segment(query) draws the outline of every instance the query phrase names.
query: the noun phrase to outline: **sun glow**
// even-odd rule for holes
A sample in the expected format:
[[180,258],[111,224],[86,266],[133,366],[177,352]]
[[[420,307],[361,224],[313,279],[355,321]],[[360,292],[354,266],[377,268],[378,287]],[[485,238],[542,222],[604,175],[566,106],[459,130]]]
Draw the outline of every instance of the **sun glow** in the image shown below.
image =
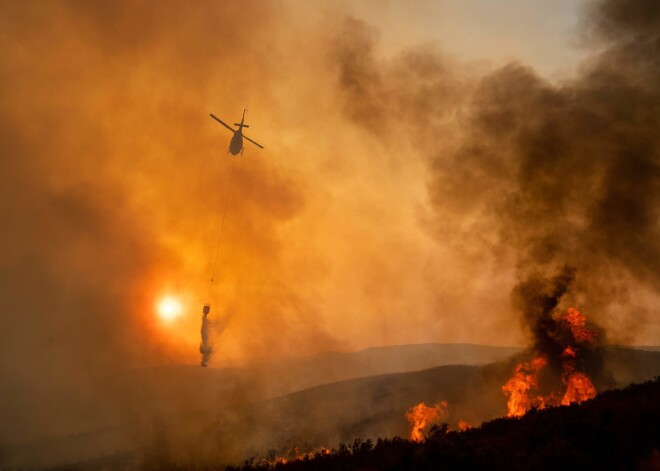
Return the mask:
[[159,303],[157,307],[157,312],[160,318],[165,321],[171,321],[175,319],[181,315],[182,311],[179,301],[171,297],[167,297],[162,299]]

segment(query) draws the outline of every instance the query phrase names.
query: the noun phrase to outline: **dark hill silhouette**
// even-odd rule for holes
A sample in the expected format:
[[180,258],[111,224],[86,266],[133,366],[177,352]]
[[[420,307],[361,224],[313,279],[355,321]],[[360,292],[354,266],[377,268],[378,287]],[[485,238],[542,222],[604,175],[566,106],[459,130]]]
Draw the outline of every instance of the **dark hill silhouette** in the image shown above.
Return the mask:
[[[416,443],[398,438],[363,442],[357,438],[350,446],[342,445],[327,455],[318,454],[315,458],[279,464],[274,469],[298,471],[309,470],[331,471],[360,469],[367,470],[420,470],[424,469],[447,470],[461,469],[516,470],[578,470],[633,470],[657,470],[660,466],[660,377],[655,380],[630,386],[622,390],[609,390],[582,404],[531,411],[519,419],[501,418],[484,423],[481,427],[461,432],[449,431],[445,426],[434,429],[423,443]],[[231,470],[265,469],[265,465],[247,464],[241,468],[227,468]]]

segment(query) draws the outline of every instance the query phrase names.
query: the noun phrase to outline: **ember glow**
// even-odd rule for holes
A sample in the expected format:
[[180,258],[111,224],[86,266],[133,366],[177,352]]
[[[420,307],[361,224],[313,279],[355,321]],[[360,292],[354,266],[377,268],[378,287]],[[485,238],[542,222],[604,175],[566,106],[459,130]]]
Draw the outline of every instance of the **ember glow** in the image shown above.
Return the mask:
[[283,455],[278,455],[271,459],[262,459],[260,464],[270,468],[276,467],[279,465],[283,465],[288,463],[297,461],[310,460],[318,456],[327,455],[331,454],[331,450],[325,447],[322,447],[309,452],[303,452],[297,447],[295,447],[287,453]]
[[580,348],[592,344],[597,334],[592,330],[586,327],[586,319],[578,309],[569,308],[563,316],[553,316],[559,328],[569,329],[571,336],[570,344],[566,345],[560,356],[560,360],[562,368],[562,387],[566,388],[563,393],[559,391],[552,391],[546,394],[541,394],[539,382],[540,373],[549,363],[547,356],[537,352],[533,360],[519,363],[515,368],[512,376],[501,389],[508,398],[507,405],[507,417],[518,417],[524,415],[532,406],[542,408],[553,405],[568,405],[572,403],[580,403],[596,396],[596,389],[591,380],[584,371],[580,370],[578,363],[578,355]]
[[411,426],[410,439],[417,442],[424,441],[424,433],[429,431],[432,426],[439,423],[448,417],[447,401],[442,401],[435,406],[429,407],[423,402],[411,408],[406,414],[406,418]]
[[468,422],[464,420],[459,420],[457,425],[458,425],[459,430],[462,431],[469,430],[467,429],[473,428],[471,424]]

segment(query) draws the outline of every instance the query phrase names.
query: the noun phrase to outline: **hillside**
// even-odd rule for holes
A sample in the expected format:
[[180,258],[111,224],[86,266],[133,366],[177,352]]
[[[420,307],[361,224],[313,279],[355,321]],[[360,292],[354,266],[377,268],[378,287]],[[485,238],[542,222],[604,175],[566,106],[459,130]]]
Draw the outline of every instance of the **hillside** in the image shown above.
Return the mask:
[[[468,469],[539,470],[576,469],[584,470],[621,469],[657,470],[660,466],[660,378],[656,380],[630,386],[622,390],[609,390],[582,404],[531,411],[519,419],[496,419],[464,432],[453,432],[444,427],[434,429],[423,443],[416,443],[398,438],[363,442],[356,440],[350,446],[341,445],[329,454],[319,454],[313,459],[305,459],[279,464],[274,469],[291,470],[325,470],[329,471],[355,469],[404,470],[434,469],[439,470]],[[245,465],[242,470],[265,469],[267,465]]]
[[[221,444],[224,456],[235,462],[250,457],[241,450],[251,450],[256,456],[269,449],[284,452],[295,447],[312,450],[342,442],[350,442],[357,437],[376,439],[380,437],[407,436],[410,428],[404,416],[408,409],[421,402],[431,405],[446,401],[449,414],[446,421],[455,429],[460,419],[474,425],[506,414],[506,401],[500,388],[510,376],[517,358],[513,357],[508,360],[481,366],[447,365],[414,372],[374,376],[315,387],[278,398],[249,405],[220,411],[206,432]],[[598,390],[624,386],[633,381],[643,381],[660,374],[660,353],[621,348],[606,349],[605,360],[609,374],[604,381],[596,384]]]
[[[265,456],[271,449],[276,454],[284,454],[295,447],[305,450],[336,446],[340,442],[351,443],[355,437],[369,438],[407,436],[409,427],[404,415],[409,408],[421,402],[431,405],[447,400],[449,415],[446,420],[453,429],[461,419],[475,425],[505,414],[505,399],[500,388],[510,375],[517,358],[513,358],[486,365],[446,365],[419,371],[365,377],[325,384],[273,398],[249,401],[244,398],[255,397],[248,384],[242,382],[244,402],[240,402],[239,383],[221,384],[208,380],[207,388],[217,387],[218,400],[216,404],[203,403],[204,391],[199,394],[177,390],[176,400],[164,401],[161,397],[158,411],[152,404],[151,417],[126,423],[118,427],[80,435],[50,439],[5,450],[6,464],[47,462],[52,463],[88,463],[87,469],[97,469],[101,462],[107,469],[126,469],[124,463],[145,463],[151,465],[164,462],[239,463],[253,456]],[[660,353],[618,347],[606,350],[605,361],[614,383],[596,385],[599,390],[633,381],[642,381],[660,374]],[[157,370],[149,380],[165,388],[184,380],[191,381],[207,373],[204,369],[170,368],[171,378]],[[221,396],[221,388],[235,388],[234,403],[229,405]],[[142,401],[148,401],[148,395],[144,392]]]
[[355,352],[326,352],[302,358],[266,362],[251,366],[252,370],[261,377],[270,376],[278,379],[278,385],[282,390],[295,391],[319,385],[332,383],[349,379],[394,373],[417,371],[443,365],[481,365],[501,361],[521,351],[518,347],[500,347],[471,344],[432,344],[420,344],[374,347]]
[[440,365],[457,363],[469,365],[483,364],[503,359],[520,350],[516,348],[484,346],[468,344],[421,344],[369,348],[355,352],[327,352],[310,356],[255,363],[242,368],[201,368],[197,365],[172,365],[111,372],[105,380],[96,385],[97,397],[103,399],[102,406],[91,410],[97,415],[96,426],[74,435],[48,436],[33,440],[9,444],[0,444],[0,467],[4,465],[16,466],[66,463],[114,453],[118,450],[134,450],[150,444],[154,436],[183,434],[187,440],[209,425],[218,414],[231,413],[233,417],[243,417],[253,404],[315,386],[375,375],[419,370]]
[[103,393],[119,403],[123,410],[129,411],[128,417],[160,415],[166,417],[175,411],[176,415],[194,415],[212,408],[233,407],[281,396],[312,387],[352,379],[394,373],[416,371],[448,364],[480,365],[499,361],[521,351],[514,347],[497,347],[467,344],[420,344],[369,348],[355,352],[325,352],[316,355],[256,363],[240,368],[201,368],[196,365],[177,365],[138,369],[116,373],[108,377],[107,381],[99,386]]

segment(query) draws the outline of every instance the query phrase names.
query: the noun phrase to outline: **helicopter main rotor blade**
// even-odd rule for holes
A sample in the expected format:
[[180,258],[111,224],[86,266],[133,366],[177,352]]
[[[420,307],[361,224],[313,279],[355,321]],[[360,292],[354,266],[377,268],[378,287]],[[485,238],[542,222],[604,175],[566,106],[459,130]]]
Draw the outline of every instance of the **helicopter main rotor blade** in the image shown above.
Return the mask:
[[262,149],[264,149],[264,147],[253,140],[244,135],[243,134],[243,138],[244,138],[254,144]]
[[236,131],[228,125],[214,115],[212,114],[210,114],[210,116],[232,132],[235,133]]

